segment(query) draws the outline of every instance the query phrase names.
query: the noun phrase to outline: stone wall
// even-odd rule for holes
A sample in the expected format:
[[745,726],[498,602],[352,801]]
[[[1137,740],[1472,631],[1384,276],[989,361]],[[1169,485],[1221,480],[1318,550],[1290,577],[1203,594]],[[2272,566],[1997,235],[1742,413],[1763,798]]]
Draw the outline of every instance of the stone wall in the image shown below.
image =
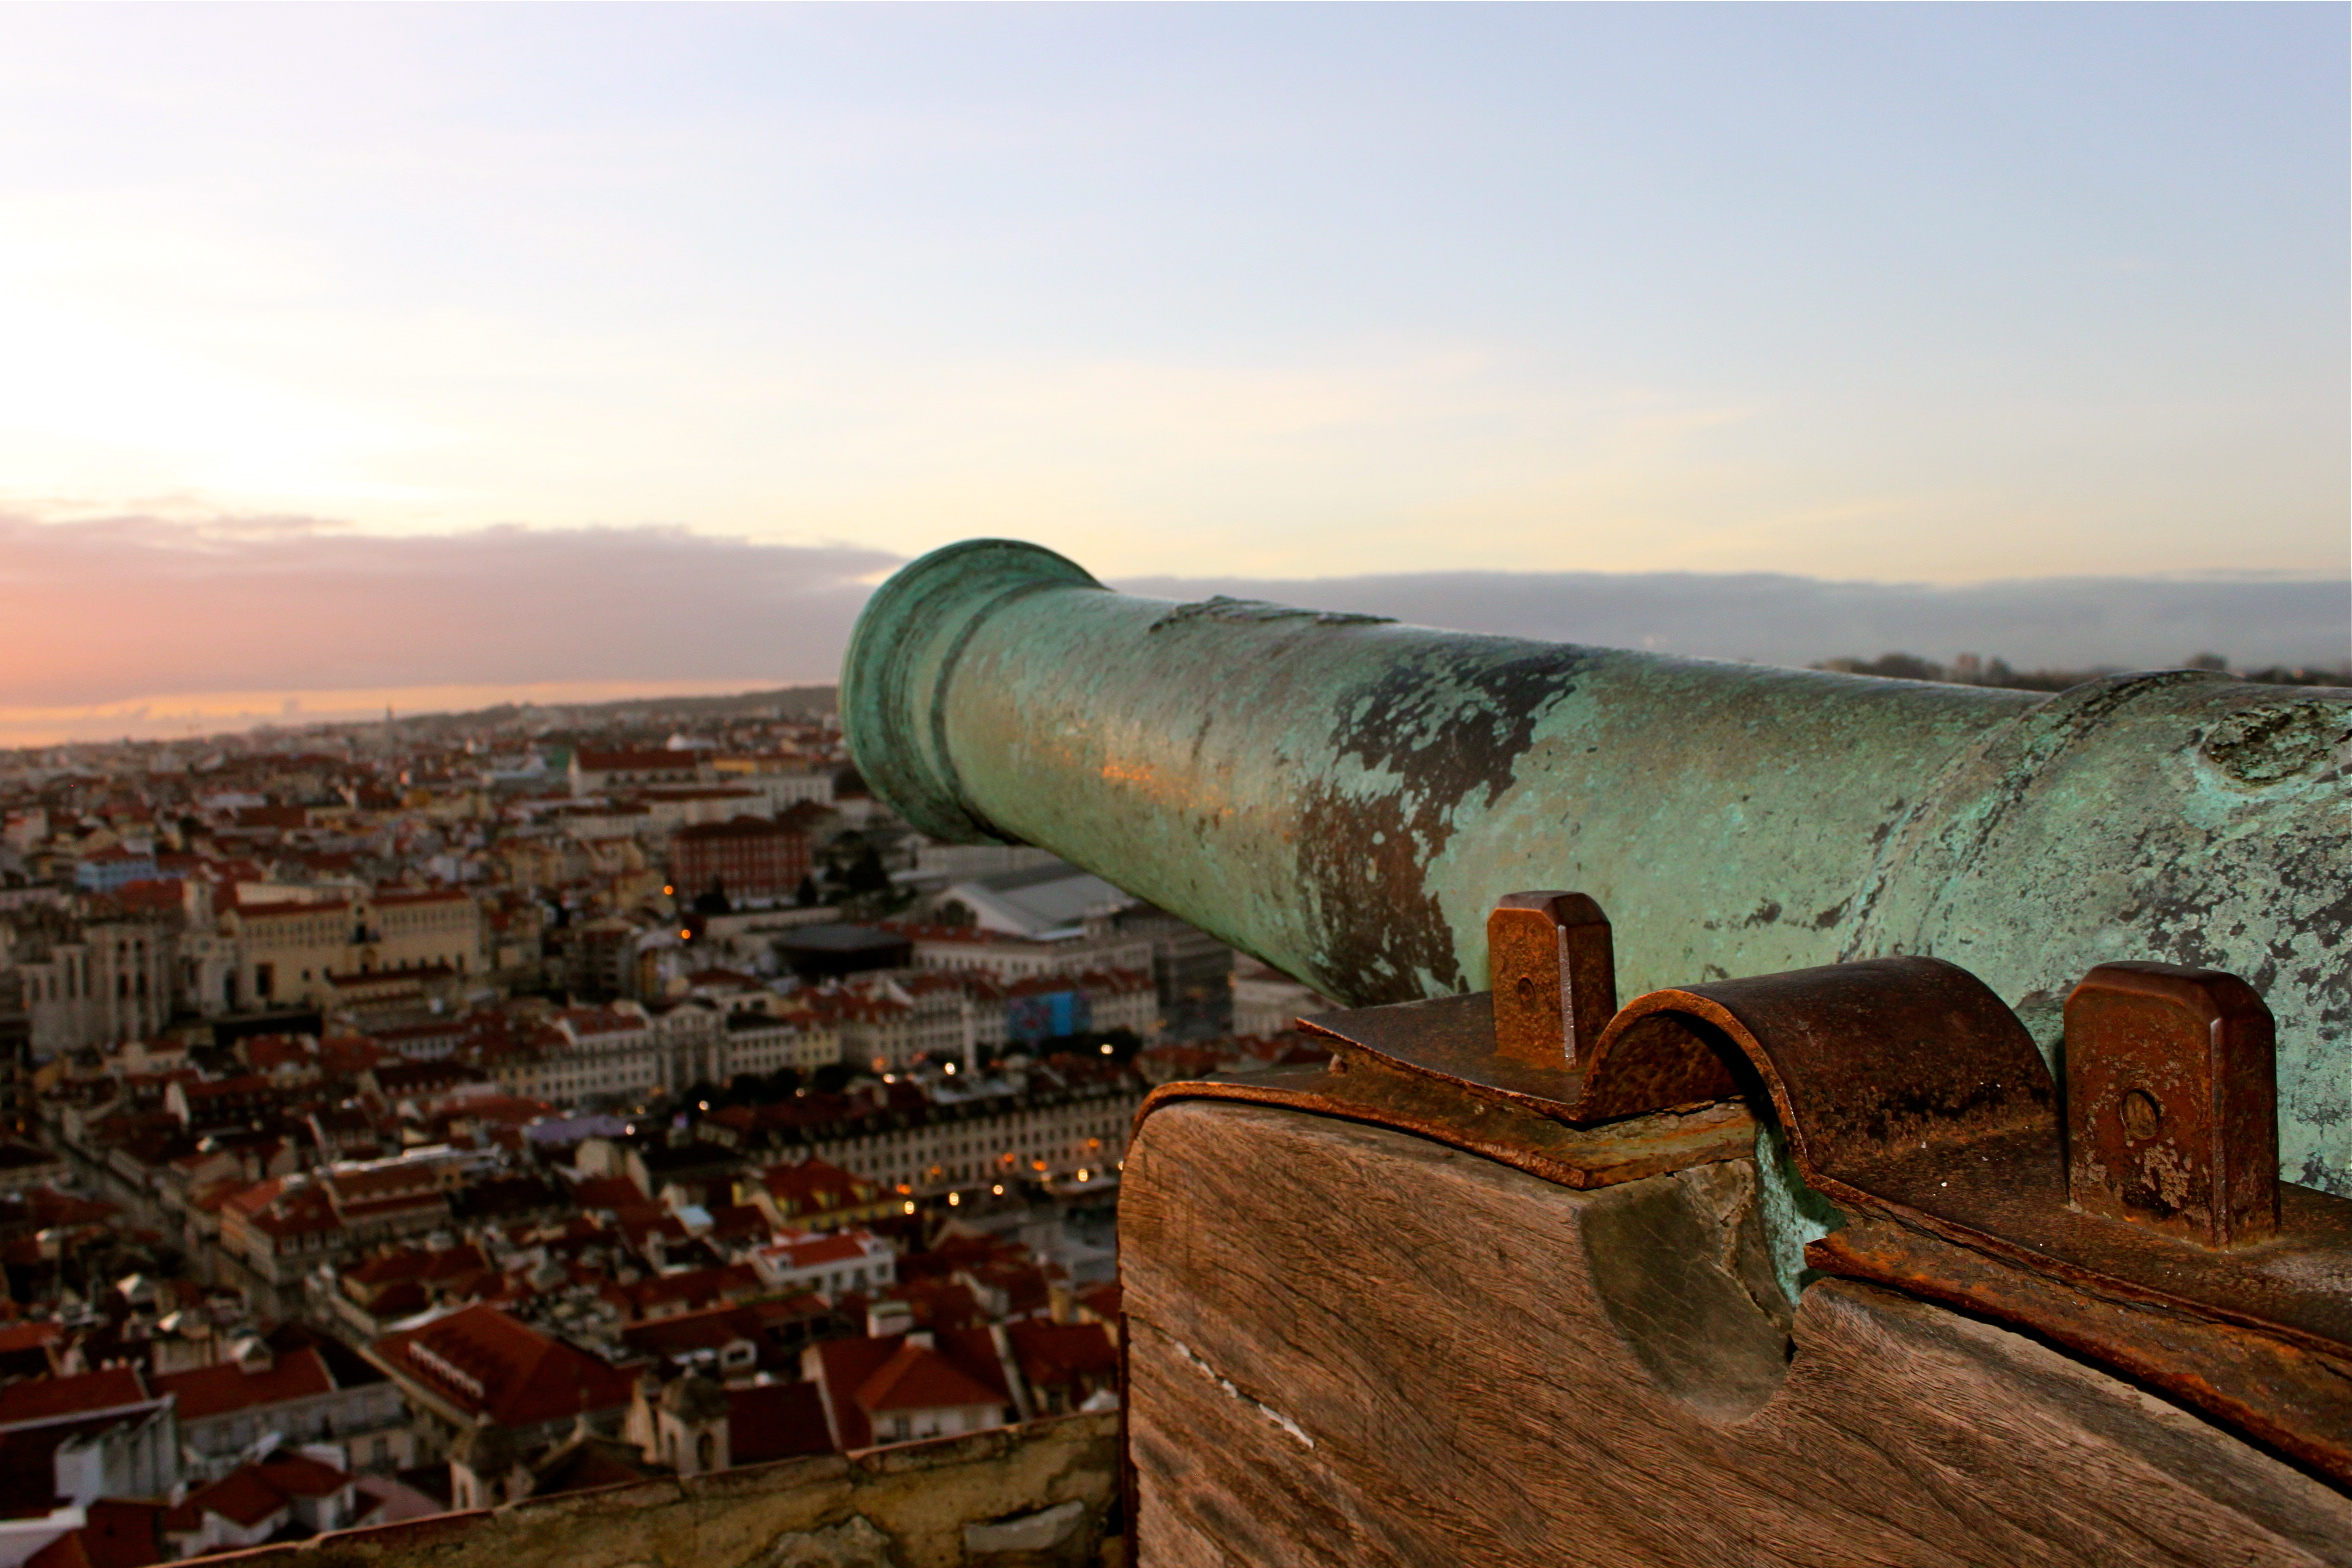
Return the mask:
[[1118,1531],[1118,1416],[1105,1413],[1063,1417],[959,1437],[529,1500],[492,1510],[458,1513],[205,1559],[205,1563],[274,1568],[953,1568],[1114,1568],[1124,1562]]

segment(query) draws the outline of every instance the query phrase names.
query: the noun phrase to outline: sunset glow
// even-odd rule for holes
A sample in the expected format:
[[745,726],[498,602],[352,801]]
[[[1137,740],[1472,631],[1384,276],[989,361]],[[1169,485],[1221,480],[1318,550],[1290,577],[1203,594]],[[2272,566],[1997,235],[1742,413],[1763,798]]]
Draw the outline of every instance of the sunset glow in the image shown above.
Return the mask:
[[[42,581],[55,532],[83,541],[68,576],[124,574],[122,657],[60,652],[69,634],[53,608],[6,638],[18,733],[66,735],[135,715],[343,710],[358,699],[318,693],[826,678],[860,584],[961,537],[1006,533],[1067,552],[1106,577],[1287,579],[1428,571],[1783,572],[1830,581],[2244,573],[2339,581],[2347,573],[2345,12],[2337,8],[15,8],[0,19],[0,526],[19,582]],[[527,583],[487,580],[469,601],[518,616],[513,649],[563,645],[563,660],[490,657],[488,623],[435,633],[445,653],[320,676],[300,656],[211,670],[223,620],[344,624],[272,597],[255,540],[357,562],[342,613],[365,621],[416,575],[480,573],[484,539],[705,575],[714,612],[768,617],[774,662],[696,655],[693,628],[628,634],[633,658],[589,670],[571,645],[520,623],[548,613]],[[722,558],[783,580],[810,550],[827,556],[799,593],[827,605],[806,623],[710,569]],[[242,573],[148,591],[163,530],[182,567],[213,549]],[[366,540],[417,542],[391,578],[371,578]]]

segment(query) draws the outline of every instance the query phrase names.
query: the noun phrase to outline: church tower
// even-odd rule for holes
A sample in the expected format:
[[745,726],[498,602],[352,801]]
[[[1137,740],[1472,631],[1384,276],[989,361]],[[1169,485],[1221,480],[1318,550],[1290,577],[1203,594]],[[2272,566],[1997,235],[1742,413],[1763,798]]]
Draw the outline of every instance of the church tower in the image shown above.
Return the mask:
[[730,1468],[729,1400],[717,1383],[697,1372],[690,1372],[672,1382],[661,1394],[655,1411],[660,1460],[681,1476],[692,1476]]

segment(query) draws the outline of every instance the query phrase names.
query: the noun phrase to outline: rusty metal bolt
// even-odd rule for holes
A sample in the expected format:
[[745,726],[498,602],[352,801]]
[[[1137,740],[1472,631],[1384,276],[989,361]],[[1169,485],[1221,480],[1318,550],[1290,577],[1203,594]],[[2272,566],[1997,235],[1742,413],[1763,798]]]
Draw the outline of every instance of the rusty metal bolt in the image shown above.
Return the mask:
[[1488,921],[1488,954],[1497,1055],[1532,1067],[1563,1068],[1579,1065],[1580,1047],[1588,1048],[1617,1011],[1611,927],[1597,903],[1586,895],[1562,890],[1512,893],[1499,900]]
[[2278,1208],[2275,1042],[2272,1015],[2252,988],[2232,974],[2156,963],[2111,963],[2094,968],[2071,993],[2065,1005],[2066,1138],[2070,1201],[2084,1212],[2130,1221],[2217,1249],[2257,1241],[2276,1232]]

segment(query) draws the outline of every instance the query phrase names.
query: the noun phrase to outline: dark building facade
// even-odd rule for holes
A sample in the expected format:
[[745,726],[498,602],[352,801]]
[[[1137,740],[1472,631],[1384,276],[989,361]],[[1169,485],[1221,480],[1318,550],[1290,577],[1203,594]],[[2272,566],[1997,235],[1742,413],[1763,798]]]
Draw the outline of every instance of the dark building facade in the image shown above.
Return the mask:
[[691,826],[677,830],[670,840],[670,880],[681,898],[690,899],[717,888],[733,901],[791,898],[811,870],[811,845],[808,836],[770,820],[740,816],[728,822]]

